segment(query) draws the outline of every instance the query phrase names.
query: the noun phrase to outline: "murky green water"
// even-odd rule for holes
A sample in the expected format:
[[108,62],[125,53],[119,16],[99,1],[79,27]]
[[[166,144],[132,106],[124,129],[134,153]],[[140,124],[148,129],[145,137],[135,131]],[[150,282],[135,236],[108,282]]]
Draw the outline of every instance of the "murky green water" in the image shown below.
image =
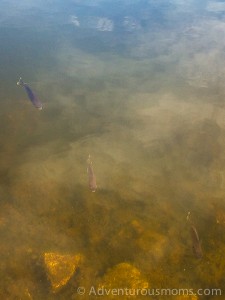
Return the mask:
[[[0,299],[13,299],[171,299],[169,296],[146,296],[128,297],[103,295],[98,297],[87,293],[92,285],[120,288],[122,272],[116,277],[117,267],[124,262],[137,269],[149,288],[198,289],[224,288],[225,262],[225,90],[224,52],[225,44],[225,3],[221,1],[136,1],[18,1],[9,0],[0,2],[0,99],[1,103],[0,122]],[[82,255],[82,262],[66,284],[54,293],[44,259],[44,253],[56,253],[62,255]],[[203,251],[203,259],[197,259],[193,253],[190,226],[186,218],[189,211],[199,235]],[[43,103],[43,111],[36,110],[22,88],[15,85],[20,76],[31,86]],[[89,153],[92,160],[98,188],[94,194],[89,190],[86,170]],[[223,294],[190,298],[173,296],[172,299],[225,299]],[[78,295],[77,287],[85,287],[86,295]],[[144,287],[132,284],[132,278],[127,278],[128,287]]]

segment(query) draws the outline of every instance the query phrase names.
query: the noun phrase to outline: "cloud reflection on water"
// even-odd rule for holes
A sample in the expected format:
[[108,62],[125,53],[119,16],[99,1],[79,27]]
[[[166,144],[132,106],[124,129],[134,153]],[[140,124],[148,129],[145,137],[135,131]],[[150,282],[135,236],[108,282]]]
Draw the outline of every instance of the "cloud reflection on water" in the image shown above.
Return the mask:
[[[212,270],[216,273],[217,245],[223,248],[224,238],[217,238],[223,227],[223,214],[217,212],[223,209],[224,185],[225,108],[223,104],[224,98],[224,72],[223,68],[225,24],[223,17],[217,19],[211,2],[206,6],[201,0],[196,7],[195,2],[171,1],[168,10],[167,1],[143,2],[153,10],[139,17],[130,4],[127,14],[115,18],[116,11],[114,5],[111,13],[105,14],[105,6],[101,15],[98,10],[105,1],[100,1],[94,7],[85,1],[88,15],[81,15],[84,11],[80,1],[73,1],[71,12],[52,2],[37,2],[20,1],[17,12],[15,1],[3,3],[1,22],[10,27],[31,26],[34,35],[47,27],[54,36],[56,46],[49,52],[48,47],[36,48],[42,37],[31,45],[25,34],[23,39],[31,49],[22,54],[38,68],[29,63],[29,70],[35,87],[44,97],[44,110],[38,114],[16,89],[11,95],[17,102],[4,93],[4,103],[1,122],[1,152],[3,156],[1,163],[1,207],[0,226],[3,243],[1,254],[10,249],[9,256],[2,262],[1,269],[3,273],[8,272],[19,278],[25,273],[28,279],[22,283],[41,299],[42,294],[52,297],[48,289],[40,258],[44,251],[80,251],[86,256],[86,264],[77,280],[84,285],[90,284],[90,278],[95,278],[95,283],[111,267],[125,261],[136,263],[148,278],[150,284],[161,285],[168,283],[179,286],[188,283],[194,286],[210,282],[204,269],[208,266],[204,260],[198,264],[193,260],[185,218],[188,210],[196,217],[199,233],[203,241],[203,248]],[[99,188],[94,195],[88,191],[86,164],[88,153],[92,158]],[[18,65],[8,69],[9,78],[18,78],[17,69],[24,70],[28,65],[17,58]],[[36,26],[40,20],[26,23],[23,18],[32,11],[34,17],[41,13],[44,20],[41,27]],[[59,295],[60,299],[71,298],[75,288],[72,283]],[[223,279],[220,269],[213,284],[220,285]],[[77,16],[80,26],[71,25],[71,14]],[[2,282],[9,295],[11,280]],[[25,268],[27,250],[30,269]],[[51,63],[47,64],[43,57],[52,57]],[[86,20],[95,21],[93,26],[88,26]],[[44,53],[36,58],[37,49]],[[160,13],[154,19],[152,11]],[[98,25],[99,18],[103,18],[104,22]],[[34,275],[38,269],[41,275]],[[176,8],[173,15],[171,8]],[[22,288],[20,296],[25,292]]]

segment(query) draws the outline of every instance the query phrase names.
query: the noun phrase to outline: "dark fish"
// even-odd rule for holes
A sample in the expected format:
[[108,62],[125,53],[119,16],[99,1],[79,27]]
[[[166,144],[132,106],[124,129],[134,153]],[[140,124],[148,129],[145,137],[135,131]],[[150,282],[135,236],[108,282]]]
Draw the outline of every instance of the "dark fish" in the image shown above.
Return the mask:
[[187,219],[190,223],[191,224],[190,231],[191,236],[192,240],[192,244],[193,252],[198,259],[199,257],[199,259],[203,257],[203,254],[200,240],[198,234],[197,230],[193,223],[190,219],[190,213],[189,211],[187,218]]
[[20,76],[19,82],[18,80],[17,85],[19,85],[23,87],[24,87],[25,90],[29,98],[33,104],[37,109],[42,110],[42,104],[41,102],[28,85],[28,84],[23,82],[22,78]]
[[90,153],[89,156],[87,160],[87,167],[88,179],[88,183],[89,187],[92,192],[95,192],[97,188],[96,179],[93,169],[92,162],[90,158]]
[[193,252],[197,258],[202,258],[203,254],[202,252],[201,243],[199,239],[198,233],[194,225],[192,225],[190,229],[191,236],[192,238],[192,242]]

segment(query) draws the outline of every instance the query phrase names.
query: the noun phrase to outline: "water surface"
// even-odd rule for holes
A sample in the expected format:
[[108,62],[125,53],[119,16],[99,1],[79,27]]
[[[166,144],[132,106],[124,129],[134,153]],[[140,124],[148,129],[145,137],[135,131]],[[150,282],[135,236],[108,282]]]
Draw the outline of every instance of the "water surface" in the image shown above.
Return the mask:
[[[224,69],[225,31],[225,3],[221,1],[156,1],[152,0],[120,1],[101,0],[85,1],[22,1],[8,0],[0,3],[0,38],[1,44],[0,93],[1,109],[0,127],[0,193],[1,279],[0,298],[5,299],[92,299],[87,296],[77,296],[77,286],[96,286],[104,280],[110,269],[121,263],[128,263],[138,269],[152,288],[220,288],[224,287],[225,215],[225,122],[224,89],[225,73]],[[70,254],[82,253],[85,262],[66,286],[56,293],[52,292],[42,257],[47,252]],[[189,210],[202,241],[203,257],[200,261],[193,255],[189,226],[186,219]],[[23,90],[15,84],[20,76],[29,84],[43,102],[43,110],[39,111],[34,108]],[[89,153],[92,159],[98,187],[94,194],[88,188],[86,163]],[[206,299],[218,299],[212,295]]]

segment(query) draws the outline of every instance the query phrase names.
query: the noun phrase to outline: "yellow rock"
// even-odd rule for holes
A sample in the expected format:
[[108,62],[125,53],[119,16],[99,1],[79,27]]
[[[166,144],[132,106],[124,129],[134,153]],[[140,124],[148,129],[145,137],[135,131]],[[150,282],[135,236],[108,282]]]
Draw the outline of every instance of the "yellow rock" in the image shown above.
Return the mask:
[[71,277],[73,276],[81,262],[83,258],[84,257],[80,254],[76,255],[64,255],[56,253],[51,252],[49,253],[45,253],[44,256],[45,265],[47,272],[47,274],[52,286],[53,292],[57,292],[61,287],[65,286]]
[[[131,291],[134,290],[142,289],[146,289],[150,286],[146,280],[141,273],[137,268],[128,263],[120,263],[107,271],[99,285],[99,289],[101,289],[111,291],[114,289],[118,289],[117,290],[126,288]],[[130,299],[131,297],[128,292],[128,294],[126,294],[120,295],[120,299]],[[107,299],[118,299],[118,295],[116,296],[112,294],[109,294]],[[134,295],[131,299],[136,299],[138,295]]]

